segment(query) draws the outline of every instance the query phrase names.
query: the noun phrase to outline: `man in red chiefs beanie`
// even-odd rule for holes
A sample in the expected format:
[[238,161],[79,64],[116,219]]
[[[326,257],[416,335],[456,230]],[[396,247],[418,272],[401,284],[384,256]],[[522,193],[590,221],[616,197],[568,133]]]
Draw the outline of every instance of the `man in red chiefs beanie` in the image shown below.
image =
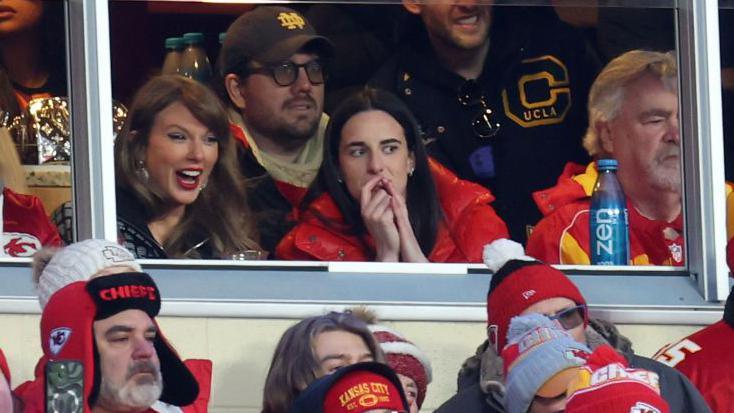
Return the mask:
[[629,368],[625,359],[618,355],[611,347],[601,346],[591,354],[585,367],[577,371],[576,378],[569,384],[567,403],[565,407],[565,413],[670,413],[669,405],[660,395],[658,374],[650,371]]
[[[513,241],[501,239],[484,247],[484,262],[493,273],[487,297],[487,329],[488,339],[478,350],[477,354],[466,361],[459,374],[459,392],[439,408],[436,413],[448,413],[460,411],[464,413],[504,412],[502,402],[505,392],[505,384],[503,380],[503,362],[499,354],[506,344],[509,322],[512,317],[533,313],[543,313],[563,328],[575,339],[593,350],[602,345],[611,345],[628,360],[631,367],[654,371],[659,377],[662,394],[669,404],[671,413],[711,412],[696,388],[679,372],[653,360],[635,355],[632,351],[630,341],[619,334],[616,328],[609,323],[589,318],[586,302],[578,288],[560,271],[525,255],[521,245]],[[552,406],[556,400],[543,400],[536,397],[534,404],[540,408],[534,412],[543,413],[542,405]]]
[[[664,347],[655,355],[655,359],[676,369],[685,374],[700,391],[713,411],[719,413],[734,413],[734,353],[731,348],[734,341],[734,293],[730,292],[725,305],[723,319],[677,342]],[[730,240],[727,246],[727,260],[731,274],[734,270],[734,241]]]
[[[36,275],[43,306],[40,329],[43,356],[36,368],[36,379],[19,386],[15,393],[23,400],[25,413],[46,413],[46,369],[55,362],[82,362],[82,389],[80,397],[66,398],[66,402],[80,404],[84,413],[108,413],[115,412],[138,413],[206,412],[206,405],[199,397],[200,389],[196,378],[164,337],[155,319],[159,312],[161,303],[160,293],[155,283],[149,275],[140,271],[124,248],[110,242],[98,240],[88,240],[70,246],[57,252],[43,263],[41,274]],[[89,265],[76,265],[68,259],[82,251],[89,260]],[[50,282],[59,279],[66,280],[58,283]],[[75,269],[79,272],[74,276],[70,275]],[[56,411],[68,409],[57,406]]]

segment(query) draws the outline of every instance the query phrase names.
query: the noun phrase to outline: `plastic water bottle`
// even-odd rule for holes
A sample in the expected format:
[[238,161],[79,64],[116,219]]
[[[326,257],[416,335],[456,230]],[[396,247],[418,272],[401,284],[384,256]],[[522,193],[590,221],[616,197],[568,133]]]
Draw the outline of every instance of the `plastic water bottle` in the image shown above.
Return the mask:
[[181,60],[184,43],[182,38],[178,37],[165,38],[165,47],[167,51],[161,71],[161,74],[165,75],[180,74],[181,68]]
[[181,75],[194,79],[203,83],[208,83],[212,77],[212,71],[210,63],[203,46],[204,37],[203,33],[195,32],[197,33],[187,33],[183,35],[183,41],[186,46],[181,59]]
[[596,265],[629,265],[628,211],[626,207],[626,198],[616,175],[618,164],[615,159],[603,159],[596,162],[599,173],[591,199],[590,220],[591,264]]

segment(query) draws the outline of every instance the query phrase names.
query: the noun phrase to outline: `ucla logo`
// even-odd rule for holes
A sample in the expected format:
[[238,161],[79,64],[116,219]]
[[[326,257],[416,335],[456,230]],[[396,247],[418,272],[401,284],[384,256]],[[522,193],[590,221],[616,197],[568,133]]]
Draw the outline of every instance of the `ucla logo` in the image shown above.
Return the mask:
[[517,79],[517,84],[507,88],[502,91],[503,106],[506,116],[522,127],[528,128],[537,126],[557,124],[563,122],[571,106],[571,97],[568,71],[564,63],[550,54],[538,57],[524,60],[520,63],[526,67],[521,71],[526,74]]
[[298,14],[294,12],[287,13],[283,12],[278,15],[277,19],[280,21],[282,27],[289,29],[287,30],[302,29],[305,27],[305,20]]

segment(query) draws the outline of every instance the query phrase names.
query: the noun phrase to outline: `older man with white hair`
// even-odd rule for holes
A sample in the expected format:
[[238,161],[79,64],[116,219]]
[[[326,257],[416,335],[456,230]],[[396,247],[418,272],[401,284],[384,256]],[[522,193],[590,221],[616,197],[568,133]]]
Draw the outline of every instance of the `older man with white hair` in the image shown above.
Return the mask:
[[[680,129],[679,124],[676,57],[672,52],[665,53],[635,50],[626,53],[614,59],[602,70],[592,86],[589,97],[589,125],[583,144],[593,159],[614,158],[619,164],[617,176],[626,196],[629,213],[629,236],[631,265],[683,265],[685,248],[683,236]],[[594,185],[598,175],[596,162],[585,167],[573,164],[567,165],[556,186],[533,194],[535,201],[545,216],[534,229],[528,242],[527,253],[550,264],[590,264],[589,208]]]

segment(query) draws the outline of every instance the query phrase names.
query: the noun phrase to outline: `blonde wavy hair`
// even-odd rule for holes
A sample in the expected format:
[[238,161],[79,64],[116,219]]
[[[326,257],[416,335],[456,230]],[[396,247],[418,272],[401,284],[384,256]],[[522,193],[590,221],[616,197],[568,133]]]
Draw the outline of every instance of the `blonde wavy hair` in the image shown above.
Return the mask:
[[590,156],[595,157],[604,153],[596,128],[598,122],[607,122],[615,119],[619,113],[628,84],[646,74],[650,74],[660,79],[668,90],[677,90],[677,63],[674,51],[664,52],[659,52],[639,50],[633,50],[620,55],[608,63],[597,77],[593,84],[589,93],[588,108],[588,115],[589,119],[587,131],[583,139],[583,144]]

